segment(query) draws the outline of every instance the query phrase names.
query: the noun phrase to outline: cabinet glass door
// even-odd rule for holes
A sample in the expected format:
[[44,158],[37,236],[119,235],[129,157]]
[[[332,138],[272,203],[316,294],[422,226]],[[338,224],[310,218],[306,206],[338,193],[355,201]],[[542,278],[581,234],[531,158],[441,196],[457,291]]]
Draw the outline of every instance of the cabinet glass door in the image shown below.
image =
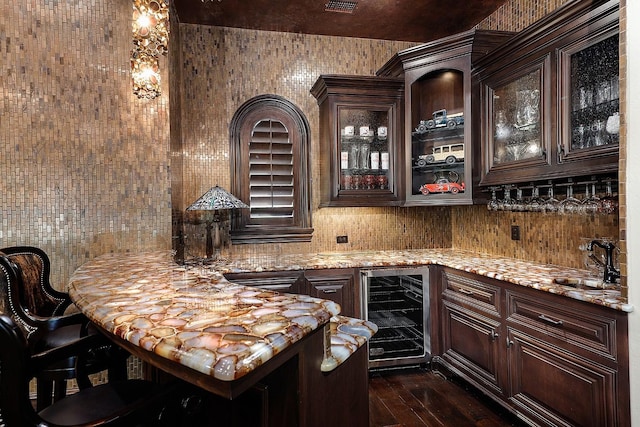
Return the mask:
[[541,134],[541,71],[537,69],[515,80],[494,89],[492,98],[493,124],[493,166],[518,161],[539,158],[543,153],[543,148]]
[[389,110],[362,107],[354,108],[342,106],[338,109],[340,135],[338,139],[338,146],[340,170],[340,192],[388,192],[390,187],[391,141],[392,134],[389,125]]
[[564,86],[564,99],[571,99],[565,106],[565,117],[569,117],[564,135],[564,149],[560,154],[561,160],[570,160],[571,156],[590,155],[595,151],[601,151],[619,143],[620,118],[619,113],[619,37],[617,33],[587,47],[579,45],[565,52],[562,58],[565,78],[570,82]]

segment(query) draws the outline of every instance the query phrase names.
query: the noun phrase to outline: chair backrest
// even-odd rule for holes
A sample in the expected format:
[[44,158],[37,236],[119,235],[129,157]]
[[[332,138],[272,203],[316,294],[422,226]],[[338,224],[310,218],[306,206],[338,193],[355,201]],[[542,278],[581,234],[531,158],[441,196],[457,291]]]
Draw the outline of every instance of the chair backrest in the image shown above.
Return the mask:
[[11,318],[5,315],[0,315],[0,425],[13,426],[38,426],[39,419],[30,401],[29,394],[29,382],[31,378],[29,363],[29,354],[25,337],[22,331]]
[[18,266],[21,280],[21,285],[18,293],[20,305],[26,309],[28,313],[32,313],[38,316],[47,317],[62,315],[64,311],[70,304],[70,299],[66,293],[55,290],[50,283],[50,260],[46,253],[39,248],[28,246],[15,246],[0,249],[8,259]]
[[30,322],[26,322],[22,319],[30,318],[22,306],[19,302],[19,289],[21,286],[21,281],[18,267],[14,264],[0,251],[0,315],[10,316],[18,325],[22,330],[26,337],[37,331],[37,327]]

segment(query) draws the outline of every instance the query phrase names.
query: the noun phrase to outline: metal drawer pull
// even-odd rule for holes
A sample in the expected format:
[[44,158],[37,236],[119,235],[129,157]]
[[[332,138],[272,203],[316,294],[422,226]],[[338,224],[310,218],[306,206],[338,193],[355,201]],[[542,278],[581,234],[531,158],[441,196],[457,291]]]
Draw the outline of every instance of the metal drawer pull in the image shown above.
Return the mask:
[[337,293],[337,289],[333,288],[335,289],[322,289],[322,292],[325,294],[332,294]]
[[463,294],[470,295],[474,295],[474,292],[471,291],[464,288],[459,288],[458,291]]
[[496,331],[492,329],[490,333],[490,337],[491,341],[495,341],[499,336],[499,335]]
[[546,322],[555,326],[561,326],[563,325],[563,321],[561,320],[556,320],[548,317],[543,314],[540,314],[538,317],[539,320]]

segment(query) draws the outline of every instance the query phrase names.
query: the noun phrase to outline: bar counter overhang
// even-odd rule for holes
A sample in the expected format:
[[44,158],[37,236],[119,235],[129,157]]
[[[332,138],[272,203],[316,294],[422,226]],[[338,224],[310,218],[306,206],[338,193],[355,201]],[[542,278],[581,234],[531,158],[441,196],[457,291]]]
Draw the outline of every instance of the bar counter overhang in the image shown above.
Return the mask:
[[[303,295],[286,294],[233,284],[213,269],[181,266],[174,262],[170,251],[134,254],[109,254],[98,257],[80,267],[71,278],[68,291],[75,304],[85,315],[117,343],[153,366],[220,396],[231,399],[245,391],[294,356],[309,352],[309,345],[313,347],[313,354],[304,354],[306,363],[319,372],[332,370],[363,346],[377,328],[371,323],[339,316],[340,307],[333,302]],[[346,357],[334,358],[331,354],[331,336],[338,334],[341,326],[356,326],[357,334],[341,334],[340,344],[347,345]],[[366,376],[366,362],[362,366]]]

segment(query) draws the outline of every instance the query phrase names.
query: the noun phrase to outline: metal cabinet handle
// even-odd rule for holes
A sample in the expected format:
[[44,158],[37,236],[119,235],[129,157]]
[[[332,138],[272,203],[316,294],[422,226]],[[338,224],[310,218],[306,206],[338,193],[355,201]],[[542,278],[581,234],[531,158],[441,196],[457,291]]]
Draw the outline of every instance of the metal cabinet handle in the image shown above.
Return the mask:
[[337,289],[333,288],[335,289],[322,289],[322,292],[325,294],[332,294],[337,293]]
[[514,346],[514,342],[509,339],[509,337],[507,337],[506,340],[506,344],[507,348],[510,348],[513,344]]
[[474,292],[471,291],[464,288],[458,288],[458,291],[463,294],[468,295],[474,295]]
[[538,315],[538,319],[542,321],[550,324],[556,326],[561,326],[563,325],[563,321],[554,319],[548,317],[543,314]]
[[492,329],[490,333],[490,337],[491,341],[495,341],[499,336],[499,335],[496,331]]

